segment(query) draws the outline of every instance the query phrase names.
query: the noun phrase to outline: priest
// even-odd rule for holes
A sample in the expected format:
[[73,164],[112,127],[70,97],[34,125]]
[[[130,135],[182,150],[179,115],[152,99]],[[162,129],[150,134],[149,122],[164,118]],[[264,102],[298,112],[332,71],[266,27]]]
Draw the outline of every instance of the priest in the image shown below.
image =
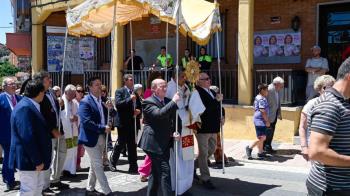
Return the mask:
[[64,109],[60,112],[62,124],[66,141],[67,151],[66,157],[63,169],[68,176],[75,176],[76,174],[77,151],[77,147],[78,141],[77,143],[78,133],[78,114],[77,116],[78,109],[78,105],[74,100],[76,93],[76,87],[71,84],[66,86],[64,94],[62,98],[64,102]]
[[178,126],[178,130],[181,134],[181,138],[177,149],[172,148],[170,154],[170,159],[171,175],[172,189],[175,190],[176,188],[176,162],[175,151],[176,149],[178,153],[177,162],[178,160],[177,183],[177,193],[180,195],[184,193],[191,188],[193,180],[194,164],[194,145],[193,128],[195,124],[200,123],[200,114],[204,112],[205,108],[197,92],[191,92],[189,86],[185,83],[186,79],[185,71],[184,73],[183,70],[179,70],[178,85],[176,82],[176,73],[174,70],[173,76],[171,80],[168,84],[167,92],[165,97],[171,98],[178,90],[180,97],[180,99],[177,104],[179,109],[178,110],[178,117],[179,121]]

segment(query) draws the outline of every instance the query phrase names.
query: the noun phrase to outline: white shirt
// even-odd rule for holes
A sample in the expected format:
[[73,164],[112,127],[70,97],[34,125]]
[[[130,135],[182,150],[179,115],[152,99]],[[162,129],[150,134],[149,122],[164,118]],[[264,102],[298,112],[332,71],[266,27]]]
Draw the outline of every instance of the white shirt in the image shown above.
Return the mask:
[[[11,108],[12,111],[14,107],[12,103],[12,102],[11,98],[12,100],[12,95],[9,94],[10,93],[5,92],[5,94],[9,103],[9,104]],[[15,96],[16,101],[17,104],[17,100]],[[13,95],[14,96],[16,95]]]
[[99,110],[101,119],[101,124],[103,125],[107,124],[105,122],[105,119],[103,109],[101,98],[99,98],[99,99],[94,96],[92,93],[91,95],[93,98]]
[[[329,70],[328,61],[326,58],[320,57],[318,58],[312,58],[308,59],[305,67],[308,68],[320,68],[327,71]],[[308,73],[308,79],[307,86],[313,86],[315,81],[317,77],[321,76],[321,75],[314,73]]]
[[39,112],[40,112],[40,104],[35,101],[34,99],[30,99],[30,100],[34,105]]

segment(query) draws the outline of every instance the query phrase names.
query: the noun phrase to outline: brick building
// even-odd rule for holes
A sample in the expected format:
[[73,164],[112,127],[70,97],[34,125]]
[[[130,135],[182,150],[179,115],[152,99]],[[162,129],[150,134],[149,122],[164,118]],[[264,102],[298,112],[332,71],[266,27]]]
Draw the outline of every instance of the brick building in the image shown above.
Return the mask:
[[[304,67],[307,58],[311,57],[310,47],[317,44],[322,47],[322,55],[329,60],[330,74],[335,75],[342,60],[342,56],[350,41],[349,33],[350,17],[350,0],[219,0],[223,31],[220,34],[220,47],[223,72],[223,91],[225,95],[227,115],[225,130],[225,135],[236,138],[250,138],[254,136],[254,130],[251,116],[253,111],[250,106],[254,97],[257,83],[262,82],[268,83],[277,75],[282,76],[286,82],[283,94],[283,104],[288,107],[283,108],[284,120],[277,125],[276,139],[291,142],[297,131],[299,121],[300,107],[304,102],[306,78]],[[68,3],[64,1],[56,1],[46,0],[38,1],[32,0],[32,63],[34,72],[43,68],[47,69],[47,37],[54,35],[63,36],[65,24],[65,13]],[[122,63],[130,48],[130,34],[129,25],[117,26],[114,46],[116,53],[111,79],[109,79],[108,72],[110,61],[110,37],[95,40],[95,66],[93,71],[106,77],[114,89],[121,85],[121,72],[124,68]],[[165,42],[166,24],[151,16],[137,22],[133,22],[133,43],[138,55],[142,56],[147,64],[151,64],[155,56],[151,56],[150,51],[158,50]],[[268,55],[260,59],[254,57],[254,35],[269,36],[277,34],[284,36],[292,33],[298,41],[298,54],[294,57],[282,58],[278,57],[272,58]],[[194,55],[198,54],[199,47],[189,38],[180,36],[180,53],[186,48],[190,48]],[[174,51],[175,27],[169,24],[169,52]],[[70,78],[73,83],[82,83],[86,74],[84,69],[82,74],[73,74]],[[207,47],[208,51],[216,59],[215,39],[212,39]],[[73,7],[83,1],[80,0],[70,0],[69,5]],[[215,83],[216,67],[215,62],[211,69]]]

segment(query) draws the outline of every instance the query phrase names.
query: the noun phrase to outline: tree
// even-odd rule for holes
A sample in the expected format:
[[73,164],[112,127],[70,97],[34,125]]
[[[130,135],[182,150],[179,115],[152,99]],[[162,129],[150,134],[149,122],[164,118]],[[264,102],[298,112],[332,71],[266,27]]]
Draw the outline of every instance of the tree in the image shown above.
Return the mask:
[[12,65],[7,61],[6,62],[0,63],[0,77],[9,76],[14,76],[18,71],[19,73],[20,69]]
[[1,44],[0,45],[0,57],[7,56],[9,56],[10,52],[5,45]]

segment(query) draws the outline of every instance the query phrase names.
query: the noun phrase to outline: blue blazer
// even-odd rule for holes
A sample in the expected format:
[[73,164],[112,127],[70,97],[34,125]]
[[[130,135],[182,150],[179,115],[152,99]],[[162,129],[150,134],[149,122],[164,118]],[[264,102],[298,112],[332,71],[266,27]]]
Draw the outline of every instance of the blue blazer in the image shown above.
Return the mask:
[[52,143],[45,119],[42,115],[36,108],[29,98],[25,97],[16,105],[13,111],[11,117],[11,141],[9,163],[9,167],[13,169],[18,169],[24,171],[34,171],[37,165],[44,163],[44,170],[49,169],[51,162],[52,147]]
[[[5,93],[1,93],[0,96],[0,144],[7,144],[9,145],[11,141],[11,127],[10,120],[12,111],[11,108],[10,104]],[[17,103],[21,100],[21,96],[17,95],[15,95],[17,102]]]
[[[101,117],[99,112],[98,107],[92,96],[90,94],[86,96],[80,101],[79,107],[78,114],[80,118],[80,124],[79,129],[80,131],[78,139],[78,143],[84,145],[88,147],[95,147],[97,143],[98,138],[100,134],[105,134],[105,125],[101,125]],[[103,106],[105,121],[107,121],[107,109]]]

